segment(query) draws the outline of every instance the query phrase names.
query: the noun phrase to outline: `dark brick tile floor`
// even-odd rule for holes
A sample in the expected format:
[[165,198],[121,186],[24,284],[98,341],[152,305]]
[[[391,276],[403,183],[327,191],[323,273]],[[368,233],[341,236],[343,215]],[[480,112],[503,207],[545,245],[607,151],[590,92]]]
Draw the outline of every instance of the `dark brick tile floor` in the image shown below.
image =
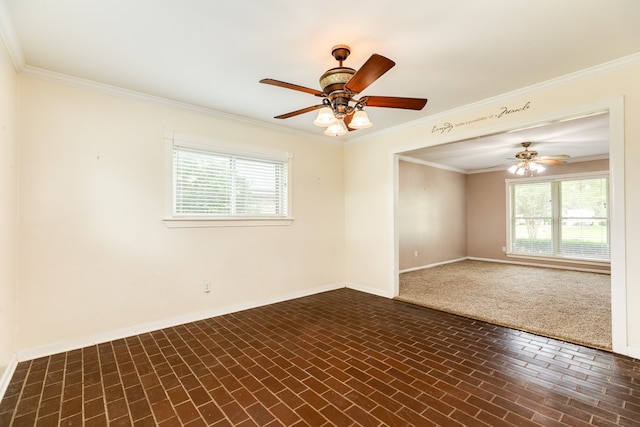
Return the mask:
[[0,406],[0,426],[354,426],[537,426],[640,426],[640,361],[347,289],[342,289],[178,326],[34,360],[19,363]]

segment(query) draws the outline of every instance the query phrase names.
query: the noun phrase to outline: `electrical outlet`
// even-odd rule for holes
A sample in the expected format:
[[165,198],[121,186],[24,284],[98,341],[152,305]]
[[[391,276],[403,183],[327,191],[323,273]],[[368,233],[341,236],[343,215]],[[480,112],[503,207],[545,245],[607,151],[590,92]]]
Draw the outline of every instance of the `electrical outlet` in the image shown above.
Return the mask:
[[203,285],[203,292],[205,293],[209,293],[211,290],[211,286],[210,282],[205,282]]
[[417,258],[419,253],[417,252],[419,251],[414,251],[414,257],[416,257]]

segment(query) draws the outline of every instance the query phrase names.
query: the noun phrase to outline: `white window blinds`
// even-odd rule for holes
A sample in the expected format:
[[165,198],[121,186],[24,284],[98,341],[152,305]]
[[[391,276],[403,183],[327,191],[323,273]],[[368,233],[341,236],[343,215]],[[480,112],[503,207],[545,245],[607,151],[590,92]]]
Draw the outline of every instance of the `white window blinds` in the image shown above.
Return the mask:
[[522,184],[515,184],[511,186],[512,203],[511,228],[511,252],[549,256],[553,256],[552,230],[553,212],[552,182],[533,182]]
[[273,160],[206,150],[175,145],[173,149],[173,212],[174,216],[209,217],[246,217],[253,218],[286,217],[288,212],[288,162],[284,160]]
[[609,180],[605,178],[590,179],[570,180],[559,182],[560,214],[559,222],[560,226],[558,252],[561,256],[597,259],[610,259],[610,233],[608,203]]
[[557,179],[521,183],[512,181],[509,185],[510,207],[510,253],[515,254],[606,261],[610,259],[609,180],[606,176]]

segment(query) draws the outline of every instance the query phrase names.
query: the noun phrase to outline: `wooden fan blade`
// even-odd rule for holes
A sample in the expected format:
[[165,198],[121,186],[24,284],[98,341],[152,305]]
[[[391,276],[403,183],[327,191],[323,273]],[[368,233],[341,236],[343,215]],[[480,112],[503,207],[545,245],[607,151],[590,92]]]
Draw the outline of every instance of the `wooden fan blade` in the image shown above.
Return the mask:
[[259,81],[261,83],[277,86],[285,88],[299,91],[311,94],[320,97],[324,97],[324,95],[321,91],[314,89],[301,86],[276,80],[274,79],[266,78]]
[[325,106],[324,104],[320,104],[318,105],[317,105],[298,110],[288,113],[277,116],[273,118],[280,119],[284,119],[299,115],[319,109]]
[[365,63],[350,79],[344,87],[353,93],[360,93],[371,84],[395,65],[395,62],[383,56],[374,53]]
[[420,110],[427,104],[427,99],[417,98],[394,97],[378,96],[366,97],[365,106],[375,107],[398,108],[405,109]]
[[566,161],[552,159],[538,158],[540,159],[535,159],[533,160],[537,163],[541,163],[553,165],[559,165],[566,164]]
[[558,155],[553,155],[541,156],[538,158],[545,159],[565,159],[570,158],[570,156],[565,154],[560,154]]

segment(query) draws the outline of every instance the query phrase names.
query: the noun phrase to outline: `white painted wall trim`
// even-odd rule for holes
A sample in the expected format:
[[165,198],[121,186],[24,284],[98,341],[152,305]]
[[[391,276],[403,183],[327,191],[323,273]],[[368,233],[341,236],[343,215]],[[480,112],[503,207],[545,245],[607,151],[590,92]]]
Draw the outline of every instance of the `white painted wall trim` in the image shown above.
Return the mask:
[[347,283],[346,288],[355,290],[374,295],[382,297],[391,299],[395,296],[392,292],[370,287],[352,283]]
[[[610,155],[611,215],[611,293],[612,323],[612,351],[616,353],[630,356],[633,351],[628,344],[627,286],[626,267],[626,226],[624,153],[625,149],[624,126],[624,97],[620,96],[541,115],[543,116],[513,121],[506,128],[504,125],[466,132],[462,135],[449,136],[429,141],[428,147],[465,139],[507,131],[600,112],[609,111],[610,146]],[[395,254],[391,256],[394,277],[390,291],[397,295],[399,291],[399,279],[398,262],[399,242],[397,196],[398,190],[398,167],[399,157],[403,152],[424,147],[425,143],[393,149],[389,156],[393,162],[393,193],[394,209],[392,229]],[[640,55],[635,55],[633,60],[639,59]]]
[[468,172],[462,169],[457,168],[437,163],[431,162],[424,160],[410,157],[401,155],[398,155],[399,160],[400,160],[412,163],[420,164],[426,166],[444,170],[446,170],[463,174],[467,174]]
[[406,269],[399,271],[400,274],[408,272],[421,270],[438,266],[442,265],[449,264],[466,260],[471,258],[466,257],[462,257],[462,258],[453,259],[421,266],[414,267]]
[[314,139],[324,143],[338,144],[335,138],[327,138],[321,134],[317,135],[266,122],[256,120],[223,112],[209,108],[135,91],[76,77],[38,68],[28,65],[23,65],[19,73],[24,76],[54,83],[91,91],[108,95],[181,110],[203,114],[222,119],[260,127]]
[[14,373],[17,366],[18,362],[16,355],[14,354],[9,362],[9,363],[0,377],[0,402],[3,398],[9,385]]
[[466,260],[470,260],[516,265],[537,267],[561,269],[566,270],[597,273],[606,274],[610,274],[609,272],[596,269],[592,269],[579,267],[574,267],[570,266],[540,263],[524,262],[475,257],[464,257],[462,258],[454,259],[436,263],[404,269],[399,271],[399,274],[431,268],[442,265],[449,264]]
[[624,98],[620,96],[603,102],[609,112],[609,124],[610,158],[609,162],[611,191],[610,198],[611,209],[610,213],[611,229],[611,268],[612,280],[611,293],[612,323],[612,348],[614,352],[629,355],[631,350],[628,343],[627,287],[626,266],[626,243],[625,166],[624,155],[625,149]]
[[538,267],[558,269],[575,271],[596,273],[607,274],[611,274],[607,271],[580,267],[574,267],[566,265],[560,265],[540,263],[528,262],[513,261],[505,260],[500,260],[487,258],[471,257],[466,258],[470,260],[482,261],[515,265]]
[[171,318],[146,323],[72,340],[64,341],[34,348],[19,350],[14,358],[19,362],[35,359],[102,343],[184,324],[223,315],[303,297],[338,289],[345,288],[345,283],[325,285],[254,301],[250,301],[210,310],[187,314]]
[[[396,126],[351,139],[346,143],[351,144],[365,142],[372,137],[395,133],[399,131],[406,130],[452,117],[474,112],[514,98],[527,96],[536,94],[540,92],[602,75],[620,69],[640,63],[640,53],[636,53],[598,65],[512,91],[439,113],[426,116],[422,118]],[[463,140],[475,136],[475,132],[471,131],[468,137],[460,135],[454,137],[453,141]],[[409,151],[409,147],[395,152]],[[494,133],[485,131],[484,135]]]
[[634,54],[619,58],[562,76],[538,83],[529,86],[436,114],[426,116],[420,119],[379,131],[359,136],[355,135],[349,139],[341,138],[328,138],[318,135],[268,123],[224,113],[208,108],[146,94],[42,69],[27,64],[4,0],[0,0],[0,35],[8,51],[17,72],[26,76],[96,91],[116,96],[131,98],[190,111],[194,111],[236,121],[239,121],[311,138],[325,143],[340,144],[365,142],[372,137],[396,132],[406,129],[416,127],[432,121],[437,121],[441,118],[477,110],[500,101],[529,94],[583,80],[640,63],[640,53]]
[[630,357],[640,360],[640,348],[636,347],[627,347],[627,355]]

